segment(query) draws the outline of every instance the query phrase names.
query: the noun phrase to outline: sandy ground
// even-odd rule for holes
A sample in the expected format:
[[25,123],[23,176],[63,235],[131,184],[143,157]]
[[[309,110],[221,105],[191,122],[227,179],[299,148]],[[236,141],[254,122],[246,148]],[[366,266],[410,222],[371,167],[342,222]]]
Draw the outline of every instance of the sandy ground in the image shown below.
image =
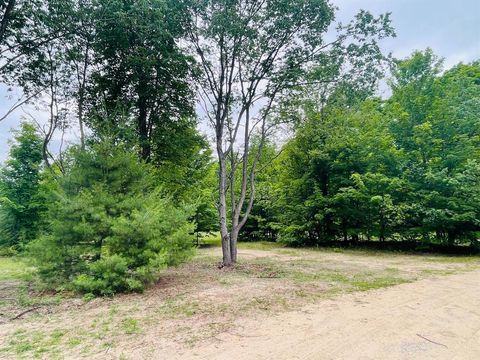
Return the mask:
[[287,359],[429,359],[467,360],[480,359],[480,270],[433,279],[427,279],[386,289],[347,295],[331,300],[325,300],[299,311],[284,313],[259,323],[254,320],[244,320],[236,324],[237,333],[224,333],[216,337],[218,341],[187,352],[166,354],[164,348],[161,358],[172,359],[274,359],[278,360]]

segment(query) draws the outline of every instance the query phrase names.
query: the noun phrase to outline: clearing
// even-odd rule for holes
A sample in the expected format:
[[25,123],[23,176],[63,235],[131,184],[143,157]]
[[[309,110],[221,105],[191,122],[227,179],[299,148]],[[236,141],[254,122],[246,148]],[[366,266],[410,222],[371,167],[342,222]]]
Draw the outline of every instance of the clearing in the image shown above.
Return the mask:
[[157,284],[143,294],[132,294],[91,300],[40,292],[29,285],[32,269],[26,268],[19,259],[0,258],[0,358],[135,359],[273,359],[471,359],[480,357],[480,257],[456,257],[341,250],[290,249],[266,244],[242,244],[239,253],[240,262],[234,269],[216,268],[221,249],[217,247],[201,249],[191,262],[166,270]]

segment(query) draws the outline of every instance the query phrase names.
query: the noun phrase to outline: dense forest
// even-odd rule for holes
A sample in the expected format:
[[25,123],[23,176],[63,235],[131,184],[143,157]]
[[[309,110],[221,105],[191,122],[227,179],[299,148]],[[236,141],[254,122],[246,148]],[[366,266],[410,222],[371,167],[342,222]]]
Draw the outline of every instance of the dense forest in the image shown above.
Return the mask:
[[[385,99],[368,96],[353,97],[341,89],[322,103],[316,99],[308,98],[300,104],[295,136],[280,148],[281,153],[258,179],[261,190],[250,222],[245,229],[245,238],[270,239],[296,244],[312,245],[331,240],[389,240],[428,243],[478,245],[479,230],[480,126],[480,63],[461,64],[442,72],[441,63],[430,50],[414,53],[410,58],[396,62],[390,80],[391,96]],[[271,155],[276,154],[276,147],[272,144]]]
[[24,121],[14,133],[9,154],[0,173],[0,252],[17,253],[31,259],[47,285],[98,295],[141,290],[156,279],[160,269],[186,260],[194,252],[195,239],[211,233],[220,235],[223,253],[222,267],[237,262],[237,241],[269,240],[300,246],[335,244],[408,244],[408,249],[455,246],[474,251],[480,247],[480,61],[443,68],[442,60],[429,49],[418,50],[403,60],[382,52],[379,42],[396,35],[388,13],[376,17],[362,10],[347,24],[336,24],[335,7],[326,0],[6,0],[0,2],[0,82],[14,94],[21,94],[2,120],[24,110]]

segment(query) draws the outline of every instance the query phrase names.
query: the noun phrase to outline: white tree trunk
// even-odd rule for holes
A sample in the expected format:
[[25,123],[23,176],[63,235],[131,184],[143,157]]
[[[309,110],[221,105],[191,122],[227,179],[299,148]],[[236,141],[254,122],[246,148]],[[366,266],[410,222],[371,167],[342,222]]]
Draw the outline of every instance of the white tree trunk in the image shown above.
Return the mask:
[[229,233],[227,219],[227,206],[226,197],[227,185],[226,187],[227,180],[227,176],[225,164],[225,157],[221,147],[221,142],[217,140],[217,151],[219,159],[219,213],[221,241],[222,245],[223,261],[223,266],[229,266],[233,264],[231,254],[230,234]]

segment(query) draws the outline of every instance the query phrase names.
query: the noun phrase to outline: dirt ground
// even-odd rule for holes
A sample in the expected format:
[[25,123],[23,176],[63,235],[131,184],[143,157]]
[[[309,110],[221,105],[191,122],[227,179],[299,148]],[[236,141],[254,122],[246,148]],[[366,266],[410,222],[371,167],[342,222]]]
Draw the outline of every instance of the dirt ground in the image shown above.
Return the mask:
[[220,270],[216,267],[220,254],[220,248],[204,249],[189,263],[165,271],[156,285],[144,293],[118,296],[112,299],[83,300],[78,298],[61,298],[46,294],[41,297],[24,286],[19,299],[17,282],[6,279],[0,282],[0,358],[79,359],[388,359],[480,359],[480,259],[473,257],[426,256],[337,250],[303,250],[274,248],[242,248],[239,253],[240,263],[233,268]]
[[[274,359],[278,360],[309,359],[376,359],[467,360],[480,359],[480,270],[459,275],[452,275],[439,279],[429,279],[365,293],[342,296],[333,300],[325,300],[298,311],[285,313],[262,321],[246,320],[236,323],[237,333],[225,332],[218,337],[219,341],[181,354],[174,350],[165,357],[169,359]],[[166,353],[154,352],[152,358],[158,358]]]

